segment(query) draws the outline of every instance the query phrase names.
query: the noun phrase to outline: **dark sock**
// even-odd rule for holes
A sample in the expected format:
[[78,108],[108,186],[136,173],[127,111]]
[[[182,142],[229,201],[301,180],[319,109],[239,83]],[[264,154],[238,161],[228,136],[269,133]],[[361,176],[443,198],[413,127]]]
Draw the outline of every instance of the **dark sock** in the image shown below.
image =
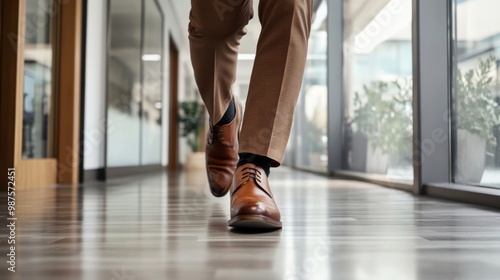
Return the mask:
[[236,114],[236,109],[234,99],[234,97],[229,104],[228,108],[222,118],[216,125],[225,125],[231,123],[234,118]]
[[270,173],[270,169],[272,160],[267,157],[249,153],[241,153],[239,154],[240,158],[239,161],[237,165],[238,167],[245,164],[250,163],[254,164],[262,168],[265,172],[268,177]]

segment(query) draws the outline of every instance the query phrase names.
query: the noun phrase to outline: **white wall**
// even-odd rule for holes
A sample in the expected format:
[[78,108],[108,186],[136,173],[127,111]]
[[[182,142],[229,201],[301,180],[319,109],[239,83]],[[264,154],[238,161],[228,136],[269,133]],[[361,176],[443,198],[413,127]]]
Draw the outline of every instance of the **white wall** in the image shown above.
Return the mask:
[[97,0],[88,0],[87,33],[85,71],[85,115],[84,126],[84,169],[88,170],[102,168],[105,164],[105,140],[104,136],[105,130],[105,113],[106,59],[107,1]]

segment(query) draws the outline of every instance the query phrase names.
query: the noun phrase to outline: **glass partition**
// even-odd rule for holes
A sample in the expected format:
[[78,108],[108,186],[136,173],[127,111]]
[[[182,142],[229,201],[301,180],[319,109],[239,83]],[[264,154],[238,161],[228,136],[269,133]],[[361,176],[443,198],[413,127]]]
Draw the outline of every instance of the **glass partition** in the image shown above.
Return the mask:
[[316,8],[313,17],[313,22],[310,36],[308,53],[302,87],[296,110],[294,126],[292,130],[291,137],[287,151],[285,160],[285,164],[289,164],[301,168],[326,173],[328,168],[327,127],[328,110],[327,106],[328,102],[327,74],[327,17],[328,13],[326,0],[321,0]]
[[107,119],[108,123],[107,136],[107,150],[106,163],[107,167],[118,167],[157,164],[161,163],[162,88],[163,84],[162,77],[162,41],[163,35],[162,16],[156,1],[152,0],[132,1],[110,0],[109,44],[108,55],[107,86]]
[[376,174],[381,174],[391,178],[406,180],[413,180],[412,134],[412,85],[412,0],[391,0],[359,1],[344,0],[344,85],[345,115],[344,123],[345,147],[344,162],[348,170]]
[[143,50],[142,53],[142,82],[143,86],[142,107],[142,139],[141,144],[142,148],[141,157],[141,165],[152,164],[161,164],[161,149],[162,105],[162,65],[163,61],[162,56],[162,41],[163,39],[162,16],[158,6],[154,0],[144,0]]
[[107,118],[108,122],[107,139],[107,167],[126,166],[135,166],[140,164],[140,128],[141,90],[141,1],[130,1],[110,0],[110,25],[108,57],[107,96]]
[[456,66],[454,78],[453,104],[454,108],[453,122],[454,132],[454,178],[457,183],[476,184],[495,187],[500,187],[500,54],[500,18],[497,13],[500,9],[500,1],[494,0],[455,0],[455,60]]

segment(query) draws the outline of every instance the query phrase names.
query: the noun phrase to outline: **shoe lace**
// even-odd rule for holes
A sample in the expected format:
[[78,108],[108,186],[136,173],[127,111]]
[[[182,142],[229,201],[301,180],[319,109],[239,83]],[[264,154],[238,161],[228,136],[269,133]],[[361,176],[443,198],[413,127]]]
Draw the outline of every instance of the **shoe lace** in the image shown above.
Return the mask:
[[261,173],[257,168],[251,167],[245,167],[242,171],[242,179],[244,180],[243,184],[245,184],[251,179],[253,179],[259,183],[261,183]]
[[215,128],[215,126],[211,125],[210,125],[209,129],[208,142],[209,144],[213,144],[216,141],[220,140],[224,140],[223,134],[223,130]]

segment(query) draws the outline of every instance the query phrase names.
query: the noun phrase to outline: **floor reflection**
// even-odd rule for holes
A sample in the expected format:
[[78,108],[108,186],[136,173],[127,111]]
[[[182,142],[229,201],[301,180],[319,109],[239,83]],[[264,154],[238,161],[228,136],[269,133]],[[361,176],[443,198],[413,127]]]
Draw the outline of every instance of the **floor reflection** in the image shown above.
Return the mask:
[[[16,274],[0,273],[2,279],[90,279],[122,280],[139,279],[368,279],[497,279],[500,274],[500,212],[422,197],[417,198],[408,193],[357,182],[335,180],[283,168],[271,175],[271,184],[282,213],[284,227],[281,231],[263,232],[238,232],[227,228],[229,197],[218,199],[211,196],[203,172],[197,173],[160,174],[116,180],[105,183],[89,183],[78,189],[61,186],[17,194],[17,249],[18,265]],[[9,234],[3,226],[0,230],[0,250],[5,252],[8,246],[5,241]],[[6,219],[5,208],[0,211],[2,221]],[[6,271],[6,263],[1,261],[1,270]]]

